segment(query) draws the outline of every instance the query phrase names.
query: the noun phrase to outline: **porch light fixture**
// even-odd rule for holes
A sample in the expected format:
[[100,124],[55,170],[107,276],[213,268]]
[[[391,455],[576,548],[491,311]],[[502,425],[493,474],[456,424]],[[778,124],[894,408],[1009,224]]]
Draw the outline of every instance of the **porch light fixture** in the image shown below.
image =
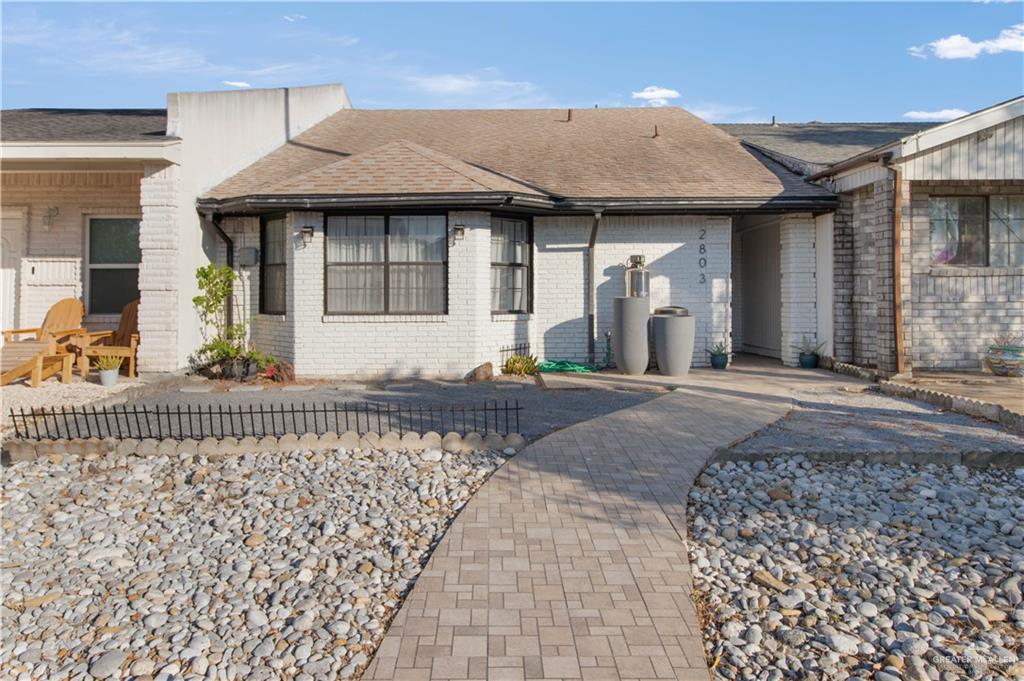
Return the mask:
[[312,226],[303,226],[301,229],[301,234],[303,245],[304,247],[308,247],[312,242],[315,228]]
[[454,245],[454,242],[463,240],[465,236],[465,226],[461,224],[457,224],[452,227],[452,231],[451,238],[449,244],[450,246]]

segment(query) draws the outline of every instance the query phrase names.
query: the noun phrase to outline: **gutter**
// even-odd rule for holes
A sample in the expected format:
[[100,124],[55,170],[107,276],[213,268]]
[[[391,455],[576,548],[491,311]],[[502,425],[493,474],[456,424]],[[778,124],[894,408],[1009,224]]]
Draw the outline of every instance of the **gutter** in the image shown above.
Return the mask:
[[602,215],[602,211],[595,211],[593,215],[594,219],[588,242],[587,255],[587,282],[586,286],[588,339],[588,362],[592,365],[596,364],[596,307],[597,303],[596,282],[596,244],[598,232]]
[[504,193],[481,194],[437,194],[425,195],[395,194],[371,196],[250,196],[226,199],[198,199],[197,206],[200,210],[212,213],[294,209],[303,210],[324,210],[362,207],[419,206],[482,206],[517,207],[563,213],[592,214],[596,212],[639,213],[678,213],[682,211],[730,213],[740,211],[788,212],[814,210],[829,210],[838,206],[838,197],[834,195],[790,198],[752,198],[679,199],[669,198],[631,199],[553,199]]
[[889,160],[893,158],[895,152],[884,150],[892,148],[893,144],[888,144],[882,150],[876,149],[868,151],[835,164],[824,170],[809,176],[805,179],[812,182],[831,177],[847,169],[868,163],[880,162],[888,164]]

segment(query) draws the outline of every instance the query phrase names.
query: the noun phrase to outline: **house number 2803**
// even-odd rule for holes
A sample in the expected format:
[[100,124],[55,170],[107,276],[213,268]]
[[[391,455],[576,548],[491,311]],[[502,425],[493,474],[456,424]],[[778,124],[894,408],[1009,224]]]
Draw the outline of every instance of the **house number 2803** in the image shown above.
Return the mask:
[[699,269],[699,280],[702,285],[707,282],[706,273],[707,259],[706,257],[707,249],[705,241],[706,237],[706,228],[701,228],[699,231],[699,257],[698,261]]

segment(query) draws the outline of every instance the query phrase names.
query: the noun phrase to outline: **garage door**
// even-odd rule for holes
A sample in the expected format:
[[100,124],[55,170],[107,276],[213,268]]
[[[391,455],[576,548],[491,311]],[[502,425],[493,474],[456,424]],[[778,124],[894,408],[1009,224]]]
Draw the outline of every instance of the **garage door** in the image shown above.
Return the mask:
[[779,226],[775,224],[744,232],[741,236],[742,240],[741,254],[742,284],[743,343],[746,351],[777,358],[781,357],[781,289],[780,264]]

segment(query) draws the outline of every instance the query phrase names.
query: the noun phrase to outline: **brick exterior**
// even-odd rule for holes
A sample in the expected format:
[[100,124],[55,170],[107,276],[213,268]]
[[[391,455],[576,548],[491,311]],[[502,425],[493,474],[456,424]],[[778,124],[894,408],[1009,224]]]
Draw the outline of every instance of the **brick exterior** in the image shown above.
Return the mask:
[[783,363],[789,366],[797,366],[799,351],[792,346],[801,344],[804,337],[816,342],[817,334],[817,315],[816,306],[817,290],[815,278],[816,271],[815,244],[816,225],[813,216],[808,214],[789,214],[782,217],[780,223],[780,258],[782,317],[781,355]]
[[182,265],[179,256],[179,224],[176,218],[178,195],[178,166],[172,165],[146,167],[141,183],[142,221],[140,231],[140,244],[142,251],[139,279],[141,301],[138,318],[140,338],[138,353],[139,370],[145,372],[172,371],[178,368],[177,355],[179,300],[179,282]]
[[[905,369],[978,369],[990,338],[998,333],[1024,332],[1024,268],[955,267],[931,265],[929,199],[931,195],[969,195],[1024,194],[1024,182],[1013,181],[903,182],[901,189],[901,282]],[[892,180],[882,180],[843,195],[836,225],[848,204],[852,207],[854,293],[849,298],[853,311],[853,335],[836,321],[837,342],[853,342],[853,362],[865,366],[875,366],[885,375],[896,371],[893,301],[892,219],[894,194]],[[837,314],[848,298],[836,286]]]
[[1024,195],[1024,181],[988,181],[984,182],[951,182],[939,183],[911,182],[903,214],[905,231],[910,233],[913,245],[911,266],[904,269],[911,282],[912,315],[904,314],[913,338],[912,355],[914,366],[923,369],[978,369],[992,336],[1001,333],[1024,333],[1024,268],[966,267],[932,266],[930,259],[930,233],[928,199],[932,195]]
[[840,196],[840,206],[834,215],[833,224],[833,322],[834,356],[840,362],[853,362],[854,330],[853,296],[854,292],[854,240],[853,217],[853,198],[849,193]]
[[[585,292],[586,249],[592,218],[536,218],[535,223],[535,291],[533,315],[493,315],[490,310],[490,214],[483,212],[450,212],[448,224],[465,226],[465,238],[454,242],[449,249],[449,309],[447,315],[326,316],[323,309],[324,263],[324,237],[320,213],[291,213],[288,218],[295,239],[288,255],[288,311],[283,317],[254,316],[252,339],[258,347],[293,362],[299,375],[401,375],[420,374],[461,376],[485,360],[499,364],[501,347],[527,342],[541,358],[584,360],[588,357]],[[623,293],[623,263],[630,254],[645,253],[652,271],[652,307],[668,304],[684,305],[699,317],[694,364],[707,365],[705,346],[729,334],[731,324],[730,255],[731,222],[726,218],[678,217],[640,218],[604,218],[596,252],[598,284],[598,361],[604,357],[604,332],[611,328],[612,298]],[[258,296],[258,271],[242,269],[236,299],[240,309],[254,310]],[[232,220],[224,222],[238,249],[258,243],[258,224],[253,220]],[[303,225],[316,225],[313,241],[304,246],[298,233]],[[699,249],[705,244],[704,283],[700,283]]]
[[[24,208],[26,220],[19,240],[23,247],[23,267],[45,268],[62,275],[58,278],[18,279],[16,318],[19,328],[39,325],[50,306],[63,297],[81,297],[85,294],[87,221],[90,216],[140,216],[140,172],[6,172],[1,175],[4,208]],[[93,328],[105,328],[116,322],[116,318],[94,317],[86,317]]]

